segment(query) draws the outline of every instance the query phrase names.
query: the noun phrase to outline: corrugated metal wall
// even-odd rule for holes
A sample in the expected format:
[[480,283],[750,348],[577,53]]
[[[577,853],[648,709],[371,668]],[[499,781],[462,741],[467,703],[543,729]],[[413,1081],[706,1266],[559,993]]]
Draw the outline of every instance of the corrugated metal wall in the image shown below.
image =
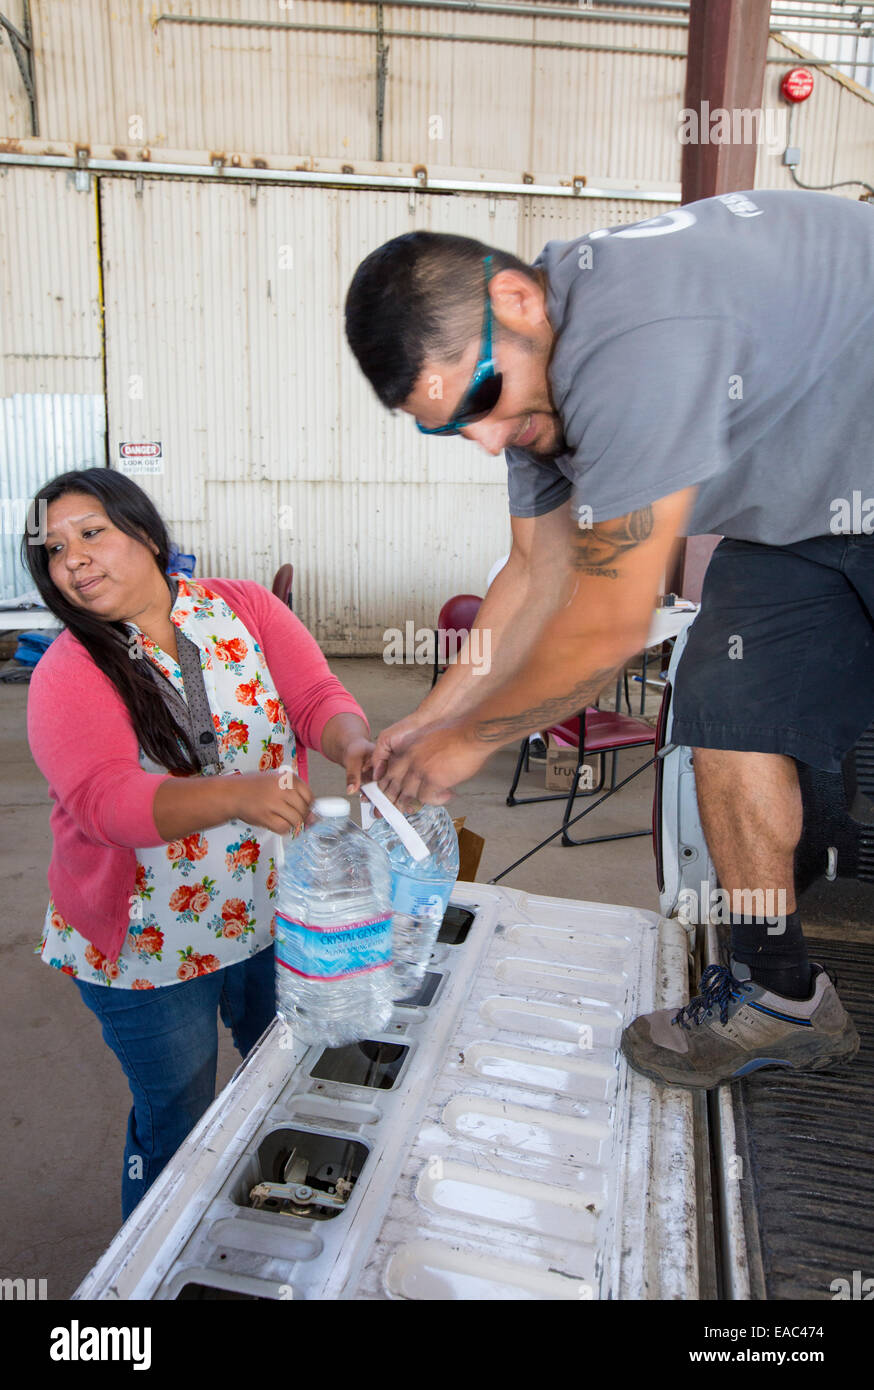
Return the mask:
[[32,586],[17,558],[26,502],[41,484],[64,469],[105,464],[105,423],[97,245],[96,194],[93,184],[87,193],[77,192],[70,173],[4,167],[0,169],[0,498],[3,502],[0,553],[0,597],[8,598]]
[[[849,79],[814,68],[814,89],[811,96],[791,110],[780,97],[779,88],[784,72],[801,61],[795,47],[772,38],[769,47],[769,56],[785,55],[786,65],[770,63],[766,69],[763,106],[781,114],[781,128],[788,136],[772,148],[760,144],[756,172],[756,185],[760,187],[791,188],[796,186],[781,161],[786,142],[801,148],[801,160],[796,173],[804,183],[821,185],[855,178],[874,183],[874,96]],[[846,197],[857,198],[864,191],[859,187],[835,190]]]
[[[109,8],[103,0],[32,0],[41,134],[48,138],[131,148],[236,152],[251,156],[291,155],[366,161],[378,158],[376,5],[303,0],[282,7],[255,0],[194,0],[188,5],[129,0]],[[552,177],[645,181],[657,186],[679,181],[678,115],[683,105],[685,58],[686,38],[681,16],[651,14],[652,24],[512,17],[419,10],[388,3],[382,6],[388,47],[382,156],[388,162]],[[822,72],[814,96],[797,115],[809,172],[838,163],[841,177],[870,177],[870,148],[874,143],[874,101],[859,87]],[[0,76],[6,101],[8,135],[27,133],[27,112],[21,82],[8,45],[0,50]],[[634,50],[630,52],[565,50],[396,36],[413,32],[594,45]],[[782,187],[787,178],[777,155],[762,149],[758,183]],[[256,26],[260,24],[333,24],[374,31],[366,34],[330,34]],[[770,64],[765,103],[786,112],[777,90],[783,68]],[[176,22],[197,17],[253,21],[253,27]],[[772,38],[770,54],[797,61],[796,51]],[[811,47],[833,42],[811,34]],[[842,56],[850,40],[834,40]]]
[[507,549],[509,535],[505,465],[460,440],[424,440],[407,417],[381,408],[345,344],[341,308],[355,267],[369,250],[395,234],[418,227],[460,231],[514,250],[529,237],[517,200],[314,189],[215,186],[200,182],[148,180],[139,196],[132,180],[106,178],[101,193],[105,274],[110,457],[117,463],[120,442],[161,441],[165,457],[163,475],[139,479],[172,522],[179,543],[199,554],[199,572],[251,577],[268,584],[281,562],[295,564],[295,607],[328,651],[381,651],[386,627],[432,623],[443,600],[453,591],[483,592],[490,564]]
[[[492,169],[521,169],[629,180],[678,181],[679,151],[674,131],[685,78],[685,58],[604,51],[561,50],[394,38],[390,42],[387,95],[386,159]],[[410,10],[386,4],[386,24],[398,30],[484,35],[565,43],[685,52],[685,30],[662,25],[617,25],[589,19],[555,20]],[[432,139],[432,122],[443,138]]]
[[[532,258],[547,240],[656,214],[668,205],[642,202],[438,195],[205,183],[201,180],[106,178],[99,180],[110,460],[120,467],[120,444],[161,441],[163,473],[137,479],[155,497],[181,547],[198,554],[199,572],[251,577],[268,584],[281,562],[296,564],[295,607],[328,651],[381,652],[386,627],[429,626],[449,592],[483,592],[488,569],[509,543],[505,466],[461,440],[423,440],[406,416],[387,414],[370,391],[345,343],[341,308],[355,266],[376,244],[414,227],[462,231]],[[0,475],[3,498],[25,500],[49,475],[105,459],[96,191],[77,192],[73,173],[5,167],[0,172],[3,244]],[[15,533],[4,537],[3,598],[27,586],[15,559],[21,517],[15,512]],[[36,235],[48,227],[65,228],[63,236]]]
[[[377,5],[301,0],[283,7],[254,0],[197,0],[189,5],[131,0],[109,7],[104,0],[31,0],[38,55],[42,135],[93,143],[270,154],[298,154],[372,161],[378,157],[375,32],[360,35],[178,23],[161,15],[345,26],[376,31]],[[673,125],[683,91],[685,59],[458,42],[391,36],[388,46],[383,156],[384,160],[493,170],[535,170],[625,179],[678,180],[680,158]],[[413,10],[388,3],[382,5],[386,30],[405,32],[466,34],[684,52],[685,30],[662,25],[613,25],[589,19],[541,19]]]
[[[197,552],[201,569],[269,581],[280,562],[296,563],[295,606],[328,650],[380,651],[386,626],[429,623],[449,591],[482,591],[491,562],[507,548],[505,465],[458,440],[423,441],[406,417],[392,417],[376,403],[344,343],[341,306],[356,263],[382,240],[415,226],[467,232],[532,258],[547,240],[656,215],[670,204],[609,200],[421,194],[172,180],[101,178],[110,459],[118,466],[120,443],[161,440],[164,473],[141,481],[158,499],[183,548]],[[228,15],[228,0],[171,3],[32,0],[41,136],[93,145],[175,150],[373,160],[377,146],[375,37],[175,23],[160,14]],[[383,159],[519,180],[524,170],[543,180],[572,175],[676,187],[680,158],[677,130],[685,72],[685,29],[673,26],[441,13],[384,5],[386,28],[660,49],[662,57],[389,37]],[[43,474],[98,454],[102,373],[94,196],[75,192],[71,174],[5,168],[0,176],[4,225],[3,319],[4,487],[31,491]],[[802,146],[801,178],[813,183],[870,175],[874,102],[847,81],[819,72],[814,97],[797,112],[791,141]],[[239,0],[235,17],[373,27],[377,5],[296,0],[293,8]],[[27,133],[29,109],[7,44],[0,51],[9,137]],[[792,186],[777,149],[761,145],[757,185]],[[62,445],[33,448],[45,420],[72,419]],[[777,94],[782,64],[768,66],[764,105],[785,110]],[[795,49],[772,38],[770,52],[796,62]],[[65,237],[42,236],[46,226],[65,227]]]

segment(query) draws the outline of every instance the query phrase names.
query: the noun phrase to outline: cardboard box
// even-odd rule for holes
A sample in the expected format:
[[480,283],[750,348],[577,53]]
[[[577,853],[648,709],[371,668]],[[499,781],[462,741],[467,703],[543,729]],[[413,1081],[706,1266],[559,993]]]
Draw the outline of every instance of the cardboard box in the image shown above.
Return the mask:
[[[569,792],[573,782],[574,773],[577,765],[578,753],[576,749],[560,747],[553,745],[548,748],[547,754],[545,786],[547,790]],[[581,770],[579,787],[583,791],[591,789],[594,785],[594,772],[592,766],[584,763]]]
[[453,820],[459,843],[459,856],[460,864],[458,878],[464,881],[475,881],[484,845],[484,838],[465,828],[466,817],[461,817]]

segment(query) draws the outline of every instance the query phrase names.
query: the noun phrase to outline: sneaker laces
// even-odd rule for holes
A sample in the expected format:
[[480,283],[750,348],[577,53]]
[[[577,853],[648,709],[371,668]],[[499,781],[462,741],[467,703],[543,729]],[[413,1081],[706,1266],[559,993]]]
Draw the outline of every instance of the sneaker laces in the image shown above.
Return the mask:
[[738,981],[727,967],[711,964],[703,972],[700,981],[701,993],[680,1009],[671,1021],[689,1030],[692,1023],[699,1026],[706,1017],[711,1017],[714,1008],[719,1007],[721,1023],[726,1024],[729,1004],[740,997],[742,991],[749,992],[753,986],[751,981]]

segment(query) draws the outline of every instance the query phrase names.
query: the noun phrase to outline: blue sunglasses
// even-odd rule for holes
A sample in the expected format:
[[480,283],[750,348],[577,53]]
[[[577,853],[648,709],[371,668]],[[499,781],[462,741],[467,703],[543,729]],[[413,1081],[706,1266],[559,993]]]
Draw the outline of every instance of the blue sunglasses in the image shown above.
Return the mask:
[[416,421],[418,430],[425,435],[457,435],[462,428],[487,416],[494,408],[501,394],[502,386],[502,373],[496,371],[492,350],[492,314],[488,285],[492,272],[491,268],[492,254],[484,256],[485,276],[485,309],[479,357],[470,383],[453,417],[446,425],[435,428],[427,428]]

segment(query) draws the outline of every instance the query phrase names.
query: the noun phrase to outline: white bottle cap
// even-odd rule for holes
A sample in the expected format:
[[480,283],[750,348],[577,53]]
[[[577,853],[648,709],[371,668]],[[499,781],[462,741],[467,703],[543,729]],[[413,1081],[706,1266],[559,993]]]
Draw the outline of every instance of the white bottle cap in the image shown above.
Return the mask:
[[345,817],[350,816],[351,808],[348,800],[335,797],[324,797],[315,799],[312,808],[314,813],[322,818]]

